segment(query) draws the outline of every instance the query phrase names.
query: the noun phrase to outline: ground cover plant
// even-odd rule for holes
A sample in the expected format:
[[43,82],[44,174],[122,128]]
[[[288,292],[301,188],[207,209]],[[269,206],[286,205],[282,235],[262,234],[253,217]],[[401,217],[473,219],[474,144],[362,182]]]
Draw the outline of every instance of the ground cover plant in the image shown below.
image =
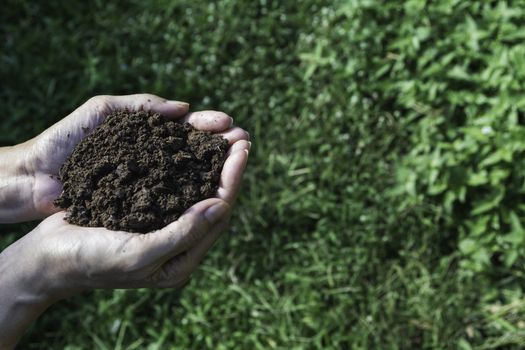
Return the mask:
[[[147,92],[189,101],[194,109],[214,108],[225,111],[250,132],[253,143],[246,178],[231,227],[183,291],[97,291],[56,304],[30,329],[20,348],[115,349],[215,348],[220,349],[369,349],[474,349],[519,348],[525,343],[523,192],[523,139],[524,35],[525,8],[519,1],[377,1],[367,0],[286,2],[230,0],[211,2],[157,0],[150,2],[7,2],[0,11],[1,145],[9,145],[31,137],[93,95]],[[2,247],[30,229],[31,224],[2,226]]]

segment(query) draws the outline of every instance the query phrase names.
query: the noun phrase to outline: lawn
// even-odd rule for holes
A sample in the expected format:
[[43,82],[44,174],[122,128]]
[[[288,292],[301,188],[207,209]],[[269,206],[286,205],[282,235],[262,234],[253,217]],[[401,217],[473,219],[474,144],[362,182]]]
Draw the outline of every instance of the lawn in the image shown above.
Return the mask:
[[[94,95],[146,92],[190,102],[193,110],[214,109],[225,111],[251,134],[253,145],[245,180],[231,227],[183,290],[93,291],[53,305],[30,329],[19,346],[23,349],[477,349],[522,348],[525,344],[525,195],[525,30],[525,7],[520,1],[326,0],[284,1],[221,0],[212,2],[177,0],[127,1],[63,1],[27,2],[8,0],[0,12],[0,146],[15,144],[36,135]],[[36,223],[0,226],[2,248],[32,228]]]

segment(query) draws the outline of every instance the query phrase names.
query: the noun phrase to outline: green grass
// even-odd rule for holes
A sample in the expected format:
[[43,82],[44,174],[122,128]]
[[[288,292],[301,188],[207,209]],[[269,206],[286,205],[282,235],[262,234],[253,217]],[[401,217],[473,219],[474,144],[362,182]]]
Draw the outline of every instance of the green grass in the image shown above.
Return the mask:
[[[513,163],[500,166],[516,179],[469,187],[465,202],[455,203],[459,191],[452,180],[437,194],[431,179],[449,178],[450,167],[433,163],[437,145],[444,145],[436,159],[458,159],[455,164],[473,177],[478,174],[473,154],[482,154],[488,143],[498,150],[502,143],[477,138],[472,143],[460,133],[490,114],[498,126],[515,106],[515,131],[524,124],[519,96],[523,89],[522,42],[523,5],[505,1],[477,2],[445,0],[426,5],[424,1],[225,1],[208,2],[162,0],[147,2],[140,1],[84,2],[50,1],[43,3],[8,1],[0,12],[0,78],[0,145],[10,145],[34,136],[93,95],[149,92],[190,102],[193,109],[211,108],[225,111],[252,134],[253,146],[243,189],[231,228],[217,244],[185,290],[93,291],[55,305],[34,325],[20,344],[23,349],[205,349],[430,349],[519,348],[525,344],[525,311],[522,240],[512,247],[500,241],[494,227],[479,230],[479,238],[466,229],[476,220],[467,213],[495,186],[521,191],[515,183],[522,181],[520,139],[513,151]],[[501,214],[504,232],[509,210],[522,221],[520,202],[513,197],[490,209],[491,218]],[[31,224],[2,226],[2,247],[31,228]],[[475,241],[476,251],[487,251],[488,262],[464,252],[465,238]],[[516,259],[503,267],[496,257],[508,248],[516,251]],[[468,152],[447,146],[460,143],[458,139],[479,147]],[[498,63],[506,51],[512,58],[508,65]],[[482,77],[485,67],[492,68],[490,78]],[[496,212],[502,206],[507,214]]]

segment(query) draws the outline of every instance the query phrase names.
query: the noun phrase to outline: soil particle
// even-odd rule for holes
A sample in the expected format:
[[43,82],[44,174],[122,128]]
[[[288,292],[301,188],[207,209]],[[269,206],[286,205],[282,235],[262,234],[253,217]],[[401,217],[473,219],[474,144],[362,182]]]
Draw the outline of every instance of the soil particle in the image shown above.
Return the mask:
[[163,227],[177,219],[184,211],[197,202],[215,195],[229,142],[220,136],[196,130],[189,124],[170,121],[159,115],[143,111],[134,112],[126,111],[118,111],[109,115],[104,122],[78,144],[60,170],[59,178],[63,185],[63,193],[54,203],[59,207],[68,209],[66,220],[73,224],[92,227],[105,227],[112,230],[120,230],[145,233]]

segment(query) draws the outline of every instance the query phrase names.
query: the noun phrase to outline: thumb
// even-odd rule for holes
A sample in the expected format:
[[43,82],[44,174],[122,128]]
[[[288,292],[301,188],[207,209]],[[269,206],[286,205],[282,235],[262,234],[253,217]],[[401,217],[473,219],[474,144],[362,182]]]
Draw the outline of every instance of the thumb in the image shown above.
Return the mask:
[[149,253],[164,260],[169,259],[192,248],[210,232],[216,224],[229,218],[230,212],[230,207],[227,202],[217,198],[212,198],[197,203],[190,208],[176,221],[162,229],[145,235],[145,239],[148,245],[147,249]]
[[168,100],[151,94],[136,94],[132,95],[110,96],[103,96],[107,104],[111,110],[125,109],[132,110],[143,110],[156,112],[168,118],[172,119],[179,118],[187,114],[189,110],[189,104],[184,102]]

